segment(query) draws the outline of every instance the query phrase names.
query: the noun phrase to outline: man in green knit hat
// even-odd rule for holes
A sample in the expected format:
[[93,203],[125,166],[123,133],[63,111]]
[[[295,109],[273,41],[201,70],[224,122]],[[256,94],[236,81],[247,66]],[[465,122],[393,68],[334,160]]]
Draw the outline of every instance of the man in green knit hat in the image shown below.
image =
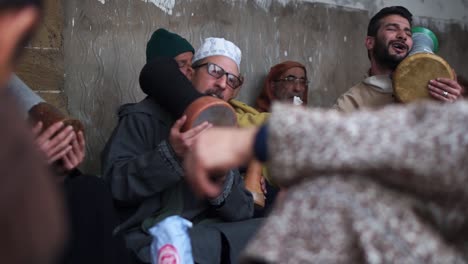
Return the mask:
[[167,57],[174,58],[177,63],[180,70],[190,81],[193,72],[192,65],[192,59],[195,51],[192,45],[184,38],[163,28],[160,28],[153,33],[150,39],[147,44],[146,51],[146,61],[147,63],[156,57]]

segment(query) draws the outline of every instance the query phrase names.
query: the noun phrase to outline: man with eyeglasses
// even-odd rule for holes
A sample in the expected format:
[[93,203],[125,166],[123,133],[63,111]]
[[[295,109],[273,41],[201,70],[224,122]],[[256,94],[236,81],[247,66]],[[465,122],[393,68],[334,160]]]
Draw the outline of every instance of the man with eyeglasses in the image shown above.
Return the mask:
[[269,116],[269,114],[259,113],[254,109],[246,104],[234,99],[238,94],[243,83],[244,79],[240,73],[240,61],[241,53],[240,49],[231,42],[220,38],[207,38],[194,56],[193,62],[193,66],[194,71],[192,79],[192,83],[196,90],[204,94],[208,94],[226,101],[235,109],[239,125],[243,127],[263,124]]
[[[105,179],[109,182],[114,197],[125,221],[117,228],[116,232],[124,232],[127,244],[134,254],[136,263],[149,263],[151,237],[147,230],[170,215],[179,215],[193,222],[194,226],[189,232],[194,261],[198,263],[237,263],[237,256],[258,225],[259,219],[247,220],[253,216],[253,200],[251,194],[245,188],[237,170],[229,171],[220,185],[224,186],[222,194],[214,197],[197,198],[185,180],[185,172],[182,167],[182,162],[193,141],[203,131],[211,125],[206,122],[185,132],[180,131],[187,117],[177,117],[162,106],[167,104],[159,100],[167,100],[156,95],[155,89],[172,91],[171,87],[180,87],[189,94],[194,90],[226,100],[234,97],[243,81],[238,72],[241,56],[240,50],[232,42],[218,38],[210,38],[209,45],[204,44],[195,55],[195,70],[185,69],[179,56],[193,49],[187,41],[176,34],[160,31],[149,41],[147,53],[147,62],[140,76],[140,87],[149,96],[139,103],[122,106],[119,112],[119,123],[103,152],[102,168]],[[184,100],[184,92],[173,97],[176,105],[178,99]],[[145,86],[147,76],[158,80]],[[194,80],[193,87],[188,79]],[[149,45],[155,43],[162,42],[157,45]],[[210,48],[208,52],[204,47]]]
[[[255,103],[255,108],[249,108],[244,107],[245,110],[253,114],[269,116],[271,109],[272,102],[278,101],[298,105],[307,105],[308,85],[307,71],[304,65],[295,61],[284,61],[284,62],[274,65],[270,70],[264,82],[263,90],[262,90]],[[265,205],[265,210],[262,212],[267,212],[276,199],[277,194],[281,190],[276,186],[278,186],[269,176],[268,172],[265,167],[261,167],[259,163],[252,161],[249,166],[249,176],[255,174],[257,175],[252,177],[263,177],[259,179],[266,182],[261,184],[264,185]]]
[[304,65],[298,62],[292,61],[286,61],[273,66],[270,70],[266,79],[265,80],[263,89],[256,101],[255,108],[260,112],[270,112],[271,104],[275,101],[297,104],[302,104],[307,105],[308,85],[307,71]]
[[192,78],[192,83],[196,89],[201,93],[211,95],[225,101],[235,98],[239,92],[240,88],[243,83],[243,78],[240,74],[241,51],[235,44],[222,38],[207,38],[195,54],[193,60],[193,66],[194,72]]

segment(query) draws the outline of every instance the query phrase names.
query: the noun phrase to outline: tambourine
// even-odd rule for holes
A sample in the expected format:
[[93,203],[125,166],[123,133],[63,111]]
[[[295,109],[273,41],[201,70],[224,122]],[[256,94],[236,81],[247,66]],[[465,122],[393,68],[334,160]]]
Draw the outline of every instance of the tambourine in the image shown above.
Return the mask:
[[438,41],[433,32],[428,29],[420,27],[416,27],[412,29],[413,35],[413,47],[408,56],[397,67],[393,74],[392,79],[394,91],[395,95],[400,102],[407,103],[424,99],[432,99],[427,88],[430,80],[438,78],[445,78],[454,79],[455,77],[451,67],[444,59],[433,53],[438,51]]

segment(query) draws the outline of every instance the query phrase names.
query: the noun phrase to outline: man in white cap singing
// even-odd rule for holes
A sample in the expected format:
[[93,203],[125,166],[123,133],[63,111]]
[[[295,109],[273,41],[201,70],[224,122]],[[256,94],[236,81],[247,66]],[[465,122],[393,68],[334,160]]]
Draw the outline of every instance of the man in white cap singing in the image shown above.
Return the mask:
[[[171,112],[171,104],[177,105],[193,92],[212,95],[227,101],[235,96],[243,81],[239,74],[241,52],[233,43],[221,38],[208,38],[194,56],[195,67],[193,74],[184,75],[178,63],[172,58],[185,49],[169,54],[161,52],[174,47],[184,39],[172,37],[170,42],[158,48],[154,59],[148,60],[140,75],[140,88],[149,96],[140,103],[124,106],[119,113],[119,123],[107,145],[103,153],[103,164],[105,177],[109,180],[114,196],[120,207],[128,207],[126,220],[114,232],[124,232],[127,245],[135,255],[137,263],[150,263],[150,245],[152,238],[149,234],[149,229],[169,216],[178,215],[193,222],[193,227],[188,231],[191,244],[193,258],[195,263],[238,263],[238,255],[261,221],[260,219],[252,219],[254,208],[252,195],[245,188],[238,170],[230,170],[220,183],[223,187],[220,196],[201,198],[194,193],[185,178],[182,162],[194,139],[209,126],[202,125],[182,133],[181,128],[186,120],[186,116]],[[181,88],[184,92],[173,92],[176,87]],[[161,91],[170,98],[163,98]],[[193,85],[187,80],[192,77]]]

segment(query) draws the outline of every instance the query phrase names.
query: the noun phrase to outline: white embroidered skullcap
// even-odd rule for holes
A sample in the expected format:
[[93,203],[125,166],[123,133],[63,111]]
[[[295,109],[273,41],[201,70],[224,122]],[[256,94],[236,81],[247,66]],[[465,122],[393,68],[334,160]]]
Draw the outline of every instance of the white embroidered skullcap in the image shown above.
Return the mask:
[[204,42],[201,46],[195,53],[193,58],[193,62],[196,62],[205,58],[218,55],[225,56],[233,60],[236,64],[240,73],[241,51],[234,43],[223,38],[217,38],[209,37],[211,38],[206,38]]

